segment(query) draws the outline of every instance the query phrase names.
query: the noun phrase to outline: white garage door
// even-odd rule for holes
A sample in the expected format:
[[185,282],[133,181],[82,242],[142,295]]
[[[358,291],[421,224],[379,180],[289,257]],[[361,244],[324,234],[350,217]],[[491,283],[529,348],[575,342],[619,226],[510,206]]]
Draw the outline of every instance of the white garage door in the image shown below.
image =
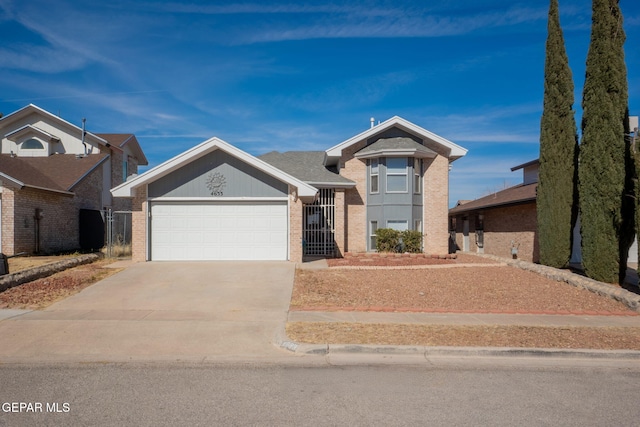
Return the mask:
[[288,235],[287,206],[286,202],[245,202],[222,203],[198,202],[153,202],[151,206],[151,260],[287,260]]

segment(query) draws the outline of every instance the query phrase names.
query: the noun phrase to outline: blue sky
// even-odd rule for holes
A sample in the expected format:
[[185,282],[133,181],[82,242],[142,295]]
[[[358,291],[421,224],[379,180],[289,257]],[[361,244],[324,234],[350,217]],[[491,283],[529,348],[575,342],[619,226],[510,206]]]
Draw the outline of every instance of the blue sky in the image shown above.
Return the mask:
[[[152,167],[215,135],[255,155],[274,150],[324,150],[369,128],[369,117],[383,121],[397,114],[470,150],[466,157],[455,162],[451,172],[450,201],[475,198],[521,181],[521,172],[509,172],[511,167],[538,157],[548,1],[463,0],[430,2],[418,1],[280,2],[181,2],[131,1],[0,0],[0,112],[6,114],[33,103],[78,125],[85,116],[89,132],[135,133]],[[580,119],[580,101],[590,34],[591,8],[590,0],[560,0],[561,22],[576,88],[576,120]],[[629,105],[632,116],[640,113],[640,1],[621,0],[627,38],[625,46],[629,81]]]

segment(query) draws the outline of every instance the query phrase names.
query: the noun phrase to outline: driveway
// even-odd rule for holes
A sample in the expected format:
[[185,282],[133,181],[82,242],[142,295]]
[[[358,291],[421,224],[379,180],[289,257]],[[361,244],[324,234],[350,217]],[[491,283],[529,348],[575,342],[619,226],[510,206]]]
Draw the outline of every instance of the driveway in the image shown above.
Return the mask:
[[288,262],[150,262],[136,264],[43,311],[33,311],[0,322],[0,362],[43,361],[148,361],[171,360],[205,361],[226,360],[262,360],[270,358],[292,357],[272,343],[285,324],[292,289],[295,265]]

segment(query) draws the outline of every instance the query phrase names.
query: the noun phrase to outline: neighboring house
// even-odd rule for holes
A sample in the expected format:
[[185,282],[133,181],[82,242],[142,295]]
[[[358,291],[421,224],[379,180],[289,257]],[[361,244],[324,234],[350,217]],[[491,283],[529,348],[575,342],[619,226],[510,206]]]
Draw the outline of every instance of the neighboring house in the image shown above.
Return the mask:
[[[511,168],[512,171],[523,169],[523,183],[472,201],[463,201],[449,211],[452,251],[459,250],[466,252],[486,253],[508,258],[515,257],[532,262],[539,262],[539,251],[537,229],[537,209],[536,205],[539,159]],[[573,230],[573,246],[570,262],[578,264],[582,262],[581,255],[580,216]],[[629,251],[628,262],[638,262],[638,242],[637,237]]]
[[530,162],[513,167],[512,171],[523,170],[523,183],[488,195],[472,201],[467,201],[460,203],[449,211],[449,226],[453,248],[466,252],[486,253],[509,258],[515,255],[520,259],[535,262],[539,262],[539,252],[537,234],[536,191],[537,187],[539,163],[537,159]]
[[34,105],[29,105],[0,119],[1,148],[0,153],[0,229],[1,251],[9,255],[20,252],[35,253],[50,253],[78,249],[91,244],[99,234],[94,221],[101,222],[100,211],[108,207],[119,210],[130,209],[130,201],[113,199],[110,192],[111,188],[122,183],[127,176],[137,173],[138,165],[146,165],[147,161],[134,134],[94,134],[62,119]]
[[431,254],[448,254],[447,216],[449,164],[466,154],[467,150],[400,117],[394,117],[324,151],[271,152],[257,158],[217,138],[212,138],[111,190],[114,197],[133,198],[133,260],[282,260],[301,261],[304,256],[341,256],[347,252],[375,251],[376,229],[384,227],[419,230],[424,234],[424,251]]

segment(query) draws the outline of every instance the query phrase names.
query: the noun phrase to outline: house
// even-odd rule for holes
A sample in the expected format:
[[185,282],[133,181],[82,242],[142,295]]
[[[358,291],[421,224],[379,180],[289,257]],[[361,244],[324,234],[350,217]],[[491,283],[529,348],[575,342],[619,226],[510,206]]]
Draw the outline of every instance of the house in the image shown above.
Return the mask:
[[539,250],[537,236],[536,190],[537,188],[539,163],[537,159],[514,167],[510,171],[523,170],[523,182],[519,184],[474,200],[460,203],[449,211],[449,226],[451,237],[451,241],[455,249],[465,252],[485,253],[510,258],[514,256],[521,259],[533,262],[539,262]]
[[218,138],[213,138],[112,189],[113,196],[133,199],[133,258],[138,261],[153,260],[282,260],[301,261],[304,256],[340,257],[347,252],[375,251],[376,229],[384,227],[419,230],[424,234],[423,251],[433,254],[448,254],[447,216],[449,164],[466,154],[467,150],[400,117],[393,117],[323,151],[272,152],[255,157]]
[[[523,169],[523,183],[472,201],[463,201],[449,211],[449,217],[452,251],[459,250],[466,252],[486,253],[509,258],[515,257],[532,262],[539,262],[539,251],[537,229],[537,210],[536,206],[539,158],[524,164],[513,167],[512,171]],[[579,265],[582,261],[581,252],[580,216],[573,230],[573,244],[570,263]],[[630,248],[627,263],[638,263],[638,241],[637,236]]]
[[122,183],[128,176],[137,173],[138,165],[147,165],[147,160],[135,136],[131,134],[96,134],[86,131],[84,121],[81,128],[34,105],[29,105],[0,119],[1,148],[0,153],[0,229],[1,251],[7,255],[21,252],[34,253],[52,253],[83,248],[96,248],[104,237],[102,230],[102,220],[99,212],[108,207],[119,210],[130,209],[130,201],[113,199],[109,189]]

